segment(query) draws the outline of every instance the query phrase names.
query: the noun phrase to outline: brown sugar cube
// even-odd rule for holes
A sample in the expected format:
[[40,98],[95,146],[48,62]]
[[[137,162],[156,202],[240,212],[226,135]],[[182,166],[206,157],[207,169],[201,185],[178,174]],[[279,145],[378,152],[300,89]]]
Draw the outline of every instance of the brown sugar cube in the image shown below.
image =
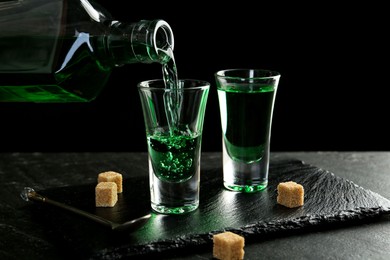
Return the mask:
[[114,207],[118,200],[117,187],[116,183],[112,182],[100,182],[96,185],[95,190],[95,197],[96,207]]
[[243,237],[232,232],[225,232],[213,235],[213,257],[217,259],[226,260],[239,260],[244,259],[244,249],[245,241]]
[[123,190],[122,185],[122,176],[120,173],[112,171],[109,171],[105,172],[99,173],[98,178],[98,183],[101,182],[115,182],[117,185],[117,191],[118,193],[122,193]]
[[277,189],[278,193],[277,198],[277,203],[287,207],[289,208],[293,208],[301,206],[304,204],[304,190],[303,186],[297,183],[292,181],[287,181],[289,182],[282,182],[278,184]]

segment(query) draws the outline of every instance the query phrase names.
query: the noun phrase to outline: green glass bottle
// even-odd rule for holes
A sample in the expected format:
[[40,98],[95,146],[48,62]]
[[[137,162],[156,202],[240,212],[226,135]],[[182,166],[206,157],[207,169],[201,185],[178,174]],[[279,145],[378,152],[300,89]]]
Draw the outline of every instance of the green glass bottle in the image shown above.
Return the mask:
[[105,85],[113,69],[126,64],[158,62],[165,65],[170,59],[167,50],[173,50],[174,42],[172,30],[168,23],[163,20],[143,20],[133,23],[123,23],[112,18],[108,12],[98,4],[89,0],[7,0],[0,2],[0,102],[88,102],[96,98]]

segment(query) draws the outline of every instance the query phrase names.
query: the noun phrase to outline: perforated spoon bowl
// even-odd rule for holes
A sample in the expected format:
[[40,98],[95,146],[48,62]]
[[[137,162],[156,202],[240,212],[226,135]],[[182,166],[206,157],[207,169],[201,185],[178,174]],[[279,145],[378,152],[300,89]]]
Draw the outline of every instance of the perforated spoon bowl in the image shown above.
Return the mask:
[[125,231],[132,232],[138,229],[147,223],[147,222],[151,217],[150,213],[141,217],[127,221],[123,223],[117,223],[103,218],[85,211],[76,208],[62,203],[48,198],[37,193],[34,189],[29,187],[25,187],[20,194],[21,198],[26,201],[31,201],[49,204],[77,214],[78,215],[88,218],[94,221],[104,225],[115,231]]

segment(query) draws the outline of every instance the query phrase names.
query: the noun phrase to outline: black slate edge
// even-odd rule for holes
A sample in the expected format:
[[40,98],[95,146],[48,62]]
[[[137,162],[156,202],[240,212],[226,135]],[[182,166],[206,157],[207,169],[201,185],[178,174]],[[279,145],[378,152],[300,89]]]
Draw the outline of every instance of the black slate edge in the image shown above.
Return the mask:
[[228,228],[207,233],[182,236],[174,239],[170,239],[152,242],[147,245],[132,246],[131,248],[123,246],[112,249],[107,248],[96,254],[93,258],[106,259],[116,259],[124,257],[150,257],[154,255],[163,256],[164,253],[168,254],[173,251],[177,254],[183,253],[198,252],[204,250],[211,249],[213,244],[212,238],[214,234],[226,231],[230,231],[243,236],[247,243],[264,238],[265,233],[269,240],[271,234],[275,235],[282,234],[291,234],[297,231],[302,232],[315,228],[328,227],[336,223],[333,227],[350,225],[362,223],[365,220],[370,220],[386,214],[390,214],[390,208],[378,207],[376,208],[357,208],[353,210],[341,211],[332,214],[324,215],[311,215],[298,218],[278,221],[265,222],[261,221],[255,224],[248,225],[238,229]]

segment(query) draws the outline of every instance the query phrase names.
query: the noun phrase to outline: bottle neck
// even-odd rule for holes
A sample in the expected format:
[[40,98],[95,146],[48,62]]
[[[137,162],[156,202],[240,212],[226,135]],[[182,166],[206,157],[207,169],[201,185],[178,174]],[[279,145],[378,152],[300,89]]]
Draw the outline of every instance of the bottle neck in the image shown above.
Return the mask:
[[125,64],[138,63],[152,63],[157,62],[163,64],[167,63],[170,59],[170,56],[166,53],[174,48],[174,39],[172,30],[168,23],[163,20],[142,20],[138,22],[130,24],[122,23],[118,21],[112,21],[110,28],[111,30],[106,39],[106,47],[116,66],[121,66]]

